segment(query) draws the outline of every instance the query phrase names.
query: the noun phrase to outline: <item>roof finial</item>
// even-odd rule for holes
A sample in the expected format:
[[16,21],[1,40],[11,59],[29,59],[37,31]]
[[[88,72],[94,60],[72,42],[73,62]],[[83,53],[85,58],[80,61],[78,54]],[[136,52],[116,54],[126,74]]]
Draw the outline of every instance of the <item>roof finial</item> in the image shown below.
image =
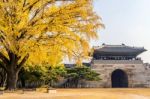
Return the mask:
[[126,44],[122,43],[123,46],[126,46],[124,45]]
[[102,45],[106,45],[104,42]]

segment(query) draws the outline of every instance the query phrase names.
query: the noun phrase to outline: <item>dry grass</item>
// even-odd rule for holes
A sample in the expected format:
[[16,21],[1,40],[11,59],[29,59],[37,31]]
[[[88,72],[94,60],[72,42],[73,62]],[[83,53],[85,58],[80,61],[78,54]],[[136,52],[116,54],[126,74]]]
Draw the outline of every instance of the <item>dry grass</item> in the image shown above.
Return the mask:
[[5,93],[5,94],[0,96],[0,99],[150,99],[150,89],[146,88],[140,89],[111,89],[107,88],[105,89],[57,89],[57,93],[47,93],[31,92],[27,92],[23,94],[19,93]]

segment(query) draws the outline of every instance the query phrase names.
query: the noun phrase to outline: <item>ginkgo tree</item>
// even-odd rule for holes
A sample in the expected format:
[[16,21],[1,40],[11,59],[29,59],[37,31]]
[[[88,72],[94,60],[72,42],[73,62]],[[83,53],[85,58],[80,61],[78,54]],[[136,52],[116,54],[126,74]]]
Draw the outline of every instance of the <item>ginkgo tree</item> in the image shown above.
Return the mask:
[[81,55],[82,57],[88,55],[89,47],[89,41],[98,37],[96,32],[99,27],[103,27],[103,25],[99,19],[101,19],[93,12],[93,8],[92,6],[93,0],[0,0],[0,66],[6,70],[7,76],[7,84],[6,88],[10,90],[16,89],[16,83],[18,78],[18,74],[21,68],[26,64],[50,64],[54,66],[58,61],[62,60],[66,56],[70,58],[74,56],[74,54],[79,52],[78,57]]

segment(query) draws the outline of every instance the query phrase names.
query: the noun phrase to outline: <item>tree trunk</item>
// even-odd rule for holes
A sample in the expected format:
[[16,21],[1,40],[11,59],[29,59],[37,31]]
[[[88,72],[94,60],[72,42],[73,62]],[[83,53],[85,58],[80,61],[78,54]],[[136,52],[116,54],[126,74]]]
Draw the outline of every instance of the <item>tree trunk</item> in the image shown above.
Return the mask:
[[25,88],[25,79],[21,79],[21,84],[22,86],[20,87]]
[[6,88],[7,90],[11,90],[12,91],[16,89],[16,86],[18,78],[18,71],[16,71],[13,69],[12,69],[8,71],[7,74],[7,84]]
[[[5,50],[7,51],[9,58],[7,58],[4,54],[0,52],[0,58],[2,62],[2,64],[0,61],[0,66],[6,71],[7,75],[7,82],[6,89],[9,90],[15,90],[16,88],[16,86],[18,78],[18,74],[22,67],[28,58],[29,56],[28,52],[22,59],[21,56],[17,56],[17,54],[16,54],[10,50],[9,49]],[[18,63],[19,61],[19,65]]]

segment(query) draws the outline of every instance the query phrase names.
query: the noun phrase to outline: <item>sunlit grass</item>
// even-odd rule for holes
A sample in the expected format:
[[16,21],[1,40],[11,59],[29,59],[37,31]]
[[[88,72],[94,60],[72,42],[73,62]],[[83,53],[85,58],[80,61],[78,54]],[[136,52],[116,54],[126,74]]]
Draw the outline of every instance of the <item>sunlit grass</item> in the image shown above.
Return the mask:
[[138,88],[134,89],[112,89],[108,88],[104,89],[100,89],[96,88],[98,89],[55,89],[58,91],[55,93],[49,93],[33,92],[35,91],[31,92],[25,92],[24,94],[20,93],[4,93],[4,95],[0,95],[0,99],[150,99],[150,90],[149,88],[145,89],[147,88],[137,89]]

